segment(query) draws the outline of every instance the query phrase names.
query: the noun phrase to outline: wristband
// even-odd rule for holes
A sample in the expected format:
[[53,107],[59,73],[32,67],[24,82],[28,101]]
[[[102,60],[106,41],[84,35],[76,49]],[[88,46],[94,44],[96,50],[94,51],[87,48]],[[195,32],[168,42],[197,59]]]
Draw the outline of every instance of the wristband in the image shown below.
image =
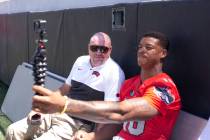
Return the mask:
[[61,112],[61,114],[65,113],[65,112],[67,109],[69,101],[67,96],[64,96],[65,100],[65,104]]

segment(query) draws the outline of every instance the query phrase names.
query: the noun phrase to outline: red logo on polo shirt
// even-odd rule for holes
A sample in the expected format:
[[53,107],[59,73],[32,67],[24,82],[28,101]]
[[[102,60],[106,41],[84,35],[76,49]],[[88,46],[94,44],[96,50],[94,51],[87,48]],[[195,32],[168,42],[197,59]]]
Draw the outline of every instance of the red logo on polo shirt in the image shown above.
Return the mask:
[[101,74],[97,71],[93,71],[92,74],[93,75],[95,75],[97,77]]

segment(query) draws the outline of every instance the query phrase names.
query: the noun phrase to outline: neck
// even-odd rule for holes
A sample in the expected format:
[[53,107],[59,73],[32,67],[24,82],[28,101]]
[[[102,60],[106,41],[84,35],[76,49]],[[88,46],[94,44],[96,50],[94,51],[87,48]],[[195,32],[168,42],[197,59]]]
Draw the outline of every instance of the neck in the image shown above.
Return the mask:
[[99,63],[98,65],[94,63],[90,60],[91,67],[93,68],[99,66]]
[[92,67],[93,69],[93,67],[97,67],[102,65],[108,60],[104,61],[99,61],[94,63],[90,58],[90,63]]
[[152,68],[145,69],[143,68],[142,67],[140,75],[143,82],[144,81],[147,79],[157,75],[163,72],[162,69],[162,65],[160,62],[159,64],[155,66]]

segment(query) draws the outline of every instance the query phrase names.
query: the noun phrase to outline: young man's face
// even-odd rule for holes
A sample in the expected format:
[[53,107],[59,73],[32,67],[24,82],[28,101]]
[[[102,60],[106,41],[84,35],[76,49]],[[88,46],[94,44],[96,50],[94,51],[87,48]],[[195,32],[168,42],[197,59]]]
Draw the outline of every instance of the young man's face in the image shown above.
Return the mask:
[[143,37],[140,41],[138,47],[137,57],[138,65],[142,67],[143,68],[150,69],[148,68],[153,68],[156,64],[161,63],[161,59],[165,57],[166,57],[167,51],[161,47],[158,39],[151,37]]

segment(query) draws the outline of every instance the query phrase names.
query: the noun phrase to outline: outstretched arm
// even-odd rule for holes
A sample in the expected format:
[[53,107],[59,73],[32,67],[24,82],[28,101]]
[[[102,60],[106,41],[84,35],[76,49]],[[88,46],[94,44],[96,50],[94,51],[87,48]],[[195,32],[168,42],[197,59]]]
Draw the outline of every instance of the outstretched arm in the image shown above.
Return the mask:
[[[139,97],[137,98],[129,99],[121,102],[101,101],[89,101],[89,102],[70,99],[66,99],[68,100],[68,104],[66,112],[67,113],[73,116],[92,121],[100,123],[121,123],[128,120],[134,120],[136,119],[141,120],[145,120],[150,118],[158,114],[158,111],[145,100],[144,98]],[[34,110],[44,113],[50,113],[61,112],[65,104],[66,100],[63,96],[59,96],[58,94],[53,94],[53,92],[52,91],[47,89],[40,86],[33,86],[33,90],[43,95],[44,96],[34,96],[33,99],[33,106]]]

